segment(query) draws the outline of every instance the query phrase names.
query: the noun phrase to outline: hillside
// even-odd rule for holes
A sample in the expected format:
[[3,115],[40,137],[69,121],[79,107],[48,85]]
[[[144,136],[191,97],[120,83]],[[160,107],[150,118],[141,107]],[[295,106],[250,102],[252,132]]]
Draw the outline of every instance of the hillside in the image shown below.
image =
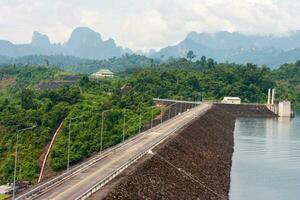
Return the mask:
[[[225,96],[240,96],[243,102],[260,103],[265,103],[268,88],[277,87],[278,100],[290,99],[295,106],[299,106],[300,99],[299,86],[299,63],[286,65],[277,70],[271,70],[266,67],[259,67],[255,65],[219,64],[211,59],[192,62],[185,59],[176,59],[171,61],[143,69],[139,69],[117,75],[114,79],[107,79],[96,81],[90,81],[87,76],[80,74],[67,73],[52,66],[45,67],[37,66],[12,66],[0,68],[0,81],[1,85],[0,100],[0,183],[11,182],[14,163],[14,152],[16,145],[16,135],[20,129],[36,126],[31,130],[19,132],[19,162],[17,180],[36,182],[40,166],[38,160],[43,151],[44,147],[48,144],[58,125],[63,121],[63,127],[50,154],[49,166],[52,171],[60,171],[66,168],[67,163],[68,136],[71,132],[70,157],[71,164],[77,163],[92,155],[100,150],[100,139],[102,112],[108,109],[104,117],[105,134],[103,140],[103,148],[107,148],[122,141],[124,111],[126,115],[126,138],[139,132],[140,126],[146,126],[151,118],[153,97],[188,100],[195,101],[206,100],[219,101]],[[70,80],[69,76],[76,77],[76,81],[71,84],[63,84],[59,87],[46,89],[37,87],[41,83]],[[154,116],[159,115],[161,110],[156,107],[153,111]],[[140,113],[142,118],[140,124]]]
[[[51,139],[51,138],[59,124],[63,121],[64,125],[62,131],[59,135],[50,156],[50,165],[52,170],[58,171],[66,168],[67,164],[66,159],[68,158],[66,152],[68,132],[72,131],[70,155],[70,163],[74,164],[100,150],[100,144],[99,140],[101,115],[102,111],[114,109],[106,113],[104,125],[106,130],[110,130],[109,134],[105,134],[103,140],[103,149],[107,148],[121,141],[122,140],[123,122],[118,119],[123,119],[123,113],[126,112],[126,138],[138,132],[140,126],[151,118],[151,99],[143,98],[141,94],[134,91],[129,90],[131,98],[121,94],[120,89],[122,85],[119,79],[105,80],[95,82],[91,82],[84,75],[78,83],[63,85],[57,88],[37,90],[37,85],[42,81],[57,81],[60,76],[65,76],[61,70],[42,67],[7,67],[0,70],[1,80],[6,80],[8,76],[15,79],[16,83],[8,86],[1,96],[0,102],[0,183],[12,182],[13,169],[14,165],[14,152],[16,145],[16,135],[19,134],[19,148],[17,180],[36,182],[40,166],[38,161],[43,149]],[[19,130],[34,126],[32,130],[23,131],[18,133]],[[160,109],[154,109],[152,114],[156,115],[160,113]],[[142,112],[142,120],[139,124],[139,116]]]

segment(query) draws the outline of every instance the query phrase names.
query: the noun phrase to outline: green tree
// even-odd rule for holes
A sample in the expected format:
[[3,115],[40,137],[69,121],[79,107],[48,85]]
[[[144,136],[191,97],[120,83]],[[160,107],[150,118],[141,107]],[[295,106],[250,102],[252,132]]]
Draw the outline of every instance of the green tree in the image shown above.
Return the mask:
[[194,59],[196,56],[192,50],[189,50],[186,56],[190,61]]

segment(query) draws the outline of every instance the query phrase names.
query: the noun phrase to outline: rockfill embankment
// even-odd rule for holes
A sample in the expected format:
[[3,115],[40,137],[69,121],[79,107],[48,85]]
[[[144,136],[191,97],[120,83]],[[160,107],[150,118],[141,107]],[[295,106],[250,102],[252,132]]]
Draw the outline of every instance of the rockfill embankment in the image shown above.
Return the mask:
[[228,199],[228,194],[230,181],[231,159],[233,151],[233,135],[235,119],[232,115],[217,106],[214,106],[196,121],[167,140],[149,154],[127,169],[120,175],[90,198],[91,199],[104,199],[108,200],[115,199],[176,199],[180,200],[189,199]]

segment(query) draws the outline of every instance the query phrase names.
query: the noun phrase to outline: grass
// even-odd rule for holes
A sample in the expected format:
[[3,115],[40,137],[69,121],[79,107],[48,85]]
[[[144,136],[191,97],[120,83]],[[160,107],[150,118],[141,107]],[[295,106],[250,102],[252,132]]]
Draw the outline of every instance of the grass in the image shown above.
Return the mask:
[[10,196],[5,194],[0,194],[0,200],[4,200],[8,198]]

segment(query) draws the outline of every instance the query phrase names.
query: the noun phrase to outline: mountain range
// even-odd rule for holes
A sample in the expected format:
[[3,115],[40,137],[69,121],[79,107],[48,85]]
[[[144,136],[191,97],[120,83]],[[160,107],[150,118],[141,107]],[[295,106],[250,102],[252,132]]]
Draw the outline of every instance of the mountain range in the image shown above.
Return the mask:
[[209,33],[199,33],[193,32],[189,33],[185,39],[176,45],[163,48],[159,51],[152,54],[151,57],[161,57],[165,58],[172,57],[182,57],[186,55],[189,50],[192,50],[198,59],[202,56],[213,58],[219,62],[227,62],[246,63],[250,62],[258,64],[265,64],[274,67],[285,63],[297,61],[300,57],[300,30],[288,36],[261,36],[245,35],[237,32],[229,33],[231,32],[221,31],[223,32]]
[[68,41],[62,44],[54,44],[50,43],[48,36],[40,33],[36,31],[33,33],[32,40],[30,44],[14,44],[8,41],[4,40],[0,40],[0,55],[10,57],[19,57],[31,55],[63,55],[74,56],[82,58],[97,59],[105,59],[113,57],[119,57],[126,52],[132,53],[131,51],[123,48],[116,45],[114,39],[104,40],[102,39],[100,34],[86,27],[80,27],[75,29],[74,29]]
[[[147,53],[139,51],[134,53],[146,55],[152,58],[168,59],[170,57],[185,57],[188,51],[192,50],[198,59],[203,56],[212,58],[219,62],[227,62],[246,63],[250,62],[258,64],[265,64],[272,67],[276,67],[282,64],[296,61],[300,59],[300,31],[294,32],[287,36],[255,35],[247,35],[236,32],[231,32],[221,31],[213,33],[204,33],[191,32],[181,41],[177,45],[165,47],[158,51],[151,51]],[[86,27],[79,27],[74,29],[68,40],[62,44],[57,44],[51,43],[49,37],[36,31],[33,34],[31,43],[27,44],[14,44],[6,40],[0,40],[0,60],[4,60],[7,57],[14,58],[32,55],[46,55],[50,56],[61,55],[71,56],[88,59],[106,59],[114,57],[120,57],[125,54],[134,54],[132,50],[117,45],[113,39],[103,40],[100,34]]]

